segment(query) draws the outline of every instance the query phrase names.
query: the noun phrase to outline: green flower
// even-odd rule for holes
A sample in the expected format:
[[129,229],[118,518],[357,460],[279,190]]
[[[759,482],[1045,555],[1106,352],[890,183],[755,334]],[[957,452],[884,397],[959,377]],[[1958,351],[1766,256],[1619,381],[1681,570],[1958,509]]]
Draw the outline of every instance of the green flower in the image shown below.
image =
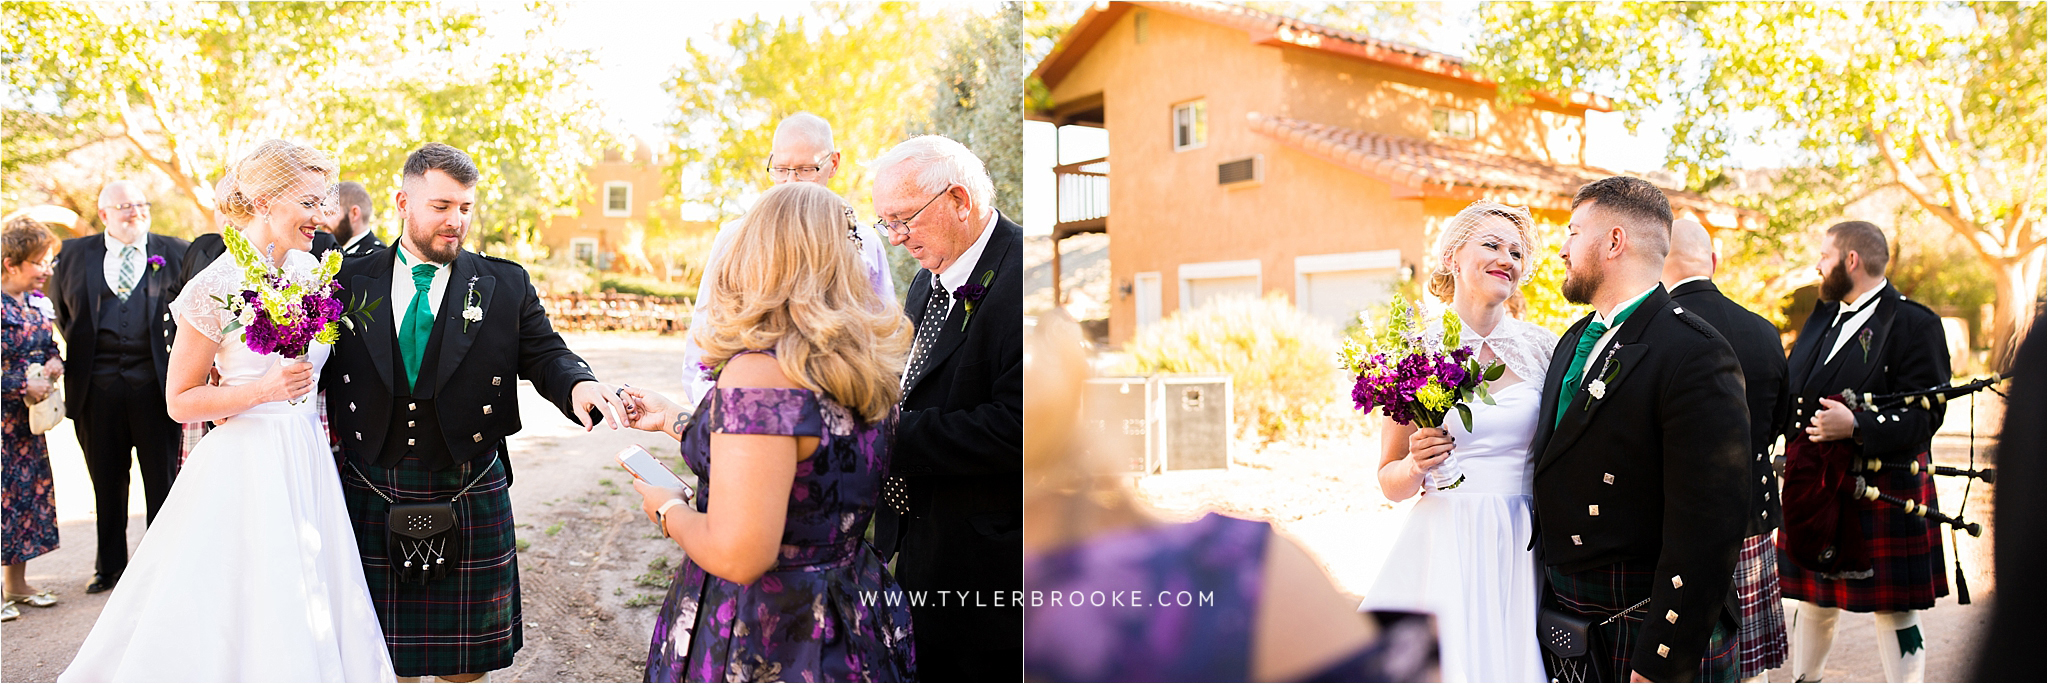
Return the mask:
[[1455,399],[1454,393],[1444,386],[1439,378],[1431,378],[1428,384],[1416,390],[1416,400],[1433,412],[1441,413],[1449,410]]
[[1446,307],[1442,317],[1442,324],[1443,330],[1442,343],[1443,349],[1447,351],[1459,348],[1462,328],[1462,322],[1455,310]]

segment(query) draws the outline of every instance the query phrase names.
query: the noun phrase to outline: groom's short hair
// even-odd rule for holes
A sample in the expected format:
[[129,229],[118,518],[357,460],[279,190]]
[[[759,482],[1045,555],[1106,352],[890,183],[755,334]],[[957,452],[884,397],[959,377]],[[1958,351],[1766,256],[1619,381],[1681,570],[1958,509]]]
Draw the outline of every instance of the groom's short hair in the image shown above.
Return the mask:
[[1852,220],[1835,224],[1827,229],[1826,234],[1832,238],[1838,250],[1842,252],[1854,252],[1859,255],[1865,274],[1874,277],[1883,277],[1889,258],[1888,244],[1882,230],[1874,224],[1866,221]]
[[1581,186],[1571,205],[1574,210],[1586,202],[1594,202],[1600,210],[1622,219],[1629,233],[1630,239],[1644,250],[1646,256],[1652,256],[1661,263],[1669,253],[1670,230],[1673,219],[1668,198],[1653,184],[1638,178],[1615,175]]
[[403,170],[402,179],[422,178],[429,169],[442,171],[467,188],[474,187],[480,176],[480,172],[469,155],[457,148],[443,143],[430,142],[410,153]]

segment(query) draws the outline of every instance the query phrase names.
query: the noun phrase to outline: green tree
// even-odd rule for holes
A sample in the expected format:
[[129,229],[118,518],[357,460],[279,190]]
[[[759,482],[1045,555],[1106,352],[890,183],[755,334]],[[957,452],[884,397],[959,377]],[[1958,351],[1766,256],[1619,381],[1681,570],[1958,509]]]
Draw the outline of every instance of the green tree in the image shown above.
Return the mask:
[[748,18],[731,23],[722,36],[690,39],[675,77],[666,84],[680,111],[669,126],[678,143],[668,169],[678,201],[712,207],[719,222],[742,214],[751,197],[771,184],[765,171],[775,125],[791,114],[808,111],[830,122],[843,164],[830,185],[858,209],[871,206],[872,171],[866,165],[905,137],[911,126],[923,123],[931,97],[930,72],[943,52],[932,47],[942,38],[940,23],[928,12],[907,3],[847,5],[819,3],[807,15],[781,19]]
[[2045,46],[2048,42],[2048,7],[2039,2],[1950,4],[1692,3],[1489,3],[1479,10],[1483,27],[1474,57],[1512,100],[1537,90],[1615,92],[1635,124],[1648,109],[1667,107],[1675,112],[1667,161],[1696,189],[1708,189],[1732,166],[1737,143],[1786,145],[1797,152],[1793,163],[1850,184],[1796,184],[1763,208],[1774,212],[1780,202],[1803,209],[1835,203],[1802,195],[1856,195],[1878,187],[1901,187],[1930,215],[1951,229],[1992,272],[1996,283],[1994,365],[2001,365],[2030,316],[2042,284],[2048,190],[2048,159],[2043,159]]
[[[135,158],[169,179],[181,199],[202,216],[212,215],[212,185],[235,155],[261,140],[280,136],[312,144],[336,154],[345,178],[364,181],[374,196],[390,196],[406,151],[435,139],[465,148],[486,172],[480,186],[480,231],[486,241],[524,233],[546,208],[566,205],[580,188],[581,170],[597,137],[595,108],[571,75],[589,56],[550,45],[544,31],[556,21],[553,6],[535,3],[521,10],[538,23],[518,40],[488,41],[484,15],[435,3],[8,3],[4,3],[5,104],[10,130],[5,149],[8,175],[36,173],[30,166],[102,141],[125,142]],[[37,134],[16,139],[11,125],[34,120]]]
[[1016,220],[1022,222],[1022,87],[1025,78],[1023,8],[1016,3],[1006,3],[1001,10],[991,15],[973,17],[963,24],[934,72],[934,95],[928,118],[930,123],[912,127],[913,132],[943,135],[963,143],[984,161],[995,188],[995,205]]

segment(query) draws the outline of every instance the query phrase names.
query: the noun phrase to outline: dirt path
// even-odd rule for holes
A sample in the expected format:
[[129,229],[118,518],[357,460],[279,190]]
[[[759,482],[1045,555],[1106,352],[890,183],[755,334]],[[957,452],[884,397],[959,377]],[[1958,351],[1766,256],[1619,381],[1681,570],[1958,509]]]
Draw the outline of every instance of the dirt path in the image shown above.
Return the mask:
[[[513,505],[524,550],[520,556],[526,643],[511,667],[493,674],[497,681],[640,681],[649,638],[671,565],[681,559],[680,549],[659,535],[639,511],[637,498],[611,454],[635,442],[674,463],[675,444],[663,435],[633,431],[585,433],[522,383],[521,410],[525,430],[510,441],[514,472]],[[28,563],[30,584],[57,591],[62,602],[49,609],[25,608],[23,618],[0,626],[0,681],[53,681],[73,657],[110,594],[88,595],[82,592],[92,575],[94,532],[90,483],[68,424],[53,432],[50,444],[59,502],[61,548]],[[586,358],[602,380],[650,388],[674,396],[681,392],[681,375],[672,359],[681,350],[681,337],[632,334],[566,335],[570,347]],[[129,534],[131,549],[144,534],[138,483]]]

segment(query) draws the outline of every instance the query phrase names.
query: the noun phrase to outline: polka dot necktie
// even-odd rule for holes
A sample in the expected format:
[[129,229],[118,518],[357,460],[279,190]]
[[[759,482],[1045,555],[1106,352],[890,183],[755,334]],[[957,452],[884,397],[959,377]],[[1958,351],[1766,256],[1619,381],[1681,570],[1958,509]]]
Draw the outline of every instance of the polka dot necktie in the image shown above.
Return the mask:
[[[903,391],[906,396],[910,385],[923,372],[942,325],[950,311],[950,299],[942,284],[934,277],[930,297],[918,323],[912,354],[901,381]],[[882,494],[883,502],[900,515],[910,515],[907,484],[901,477],[891,476],[885,479]]]

